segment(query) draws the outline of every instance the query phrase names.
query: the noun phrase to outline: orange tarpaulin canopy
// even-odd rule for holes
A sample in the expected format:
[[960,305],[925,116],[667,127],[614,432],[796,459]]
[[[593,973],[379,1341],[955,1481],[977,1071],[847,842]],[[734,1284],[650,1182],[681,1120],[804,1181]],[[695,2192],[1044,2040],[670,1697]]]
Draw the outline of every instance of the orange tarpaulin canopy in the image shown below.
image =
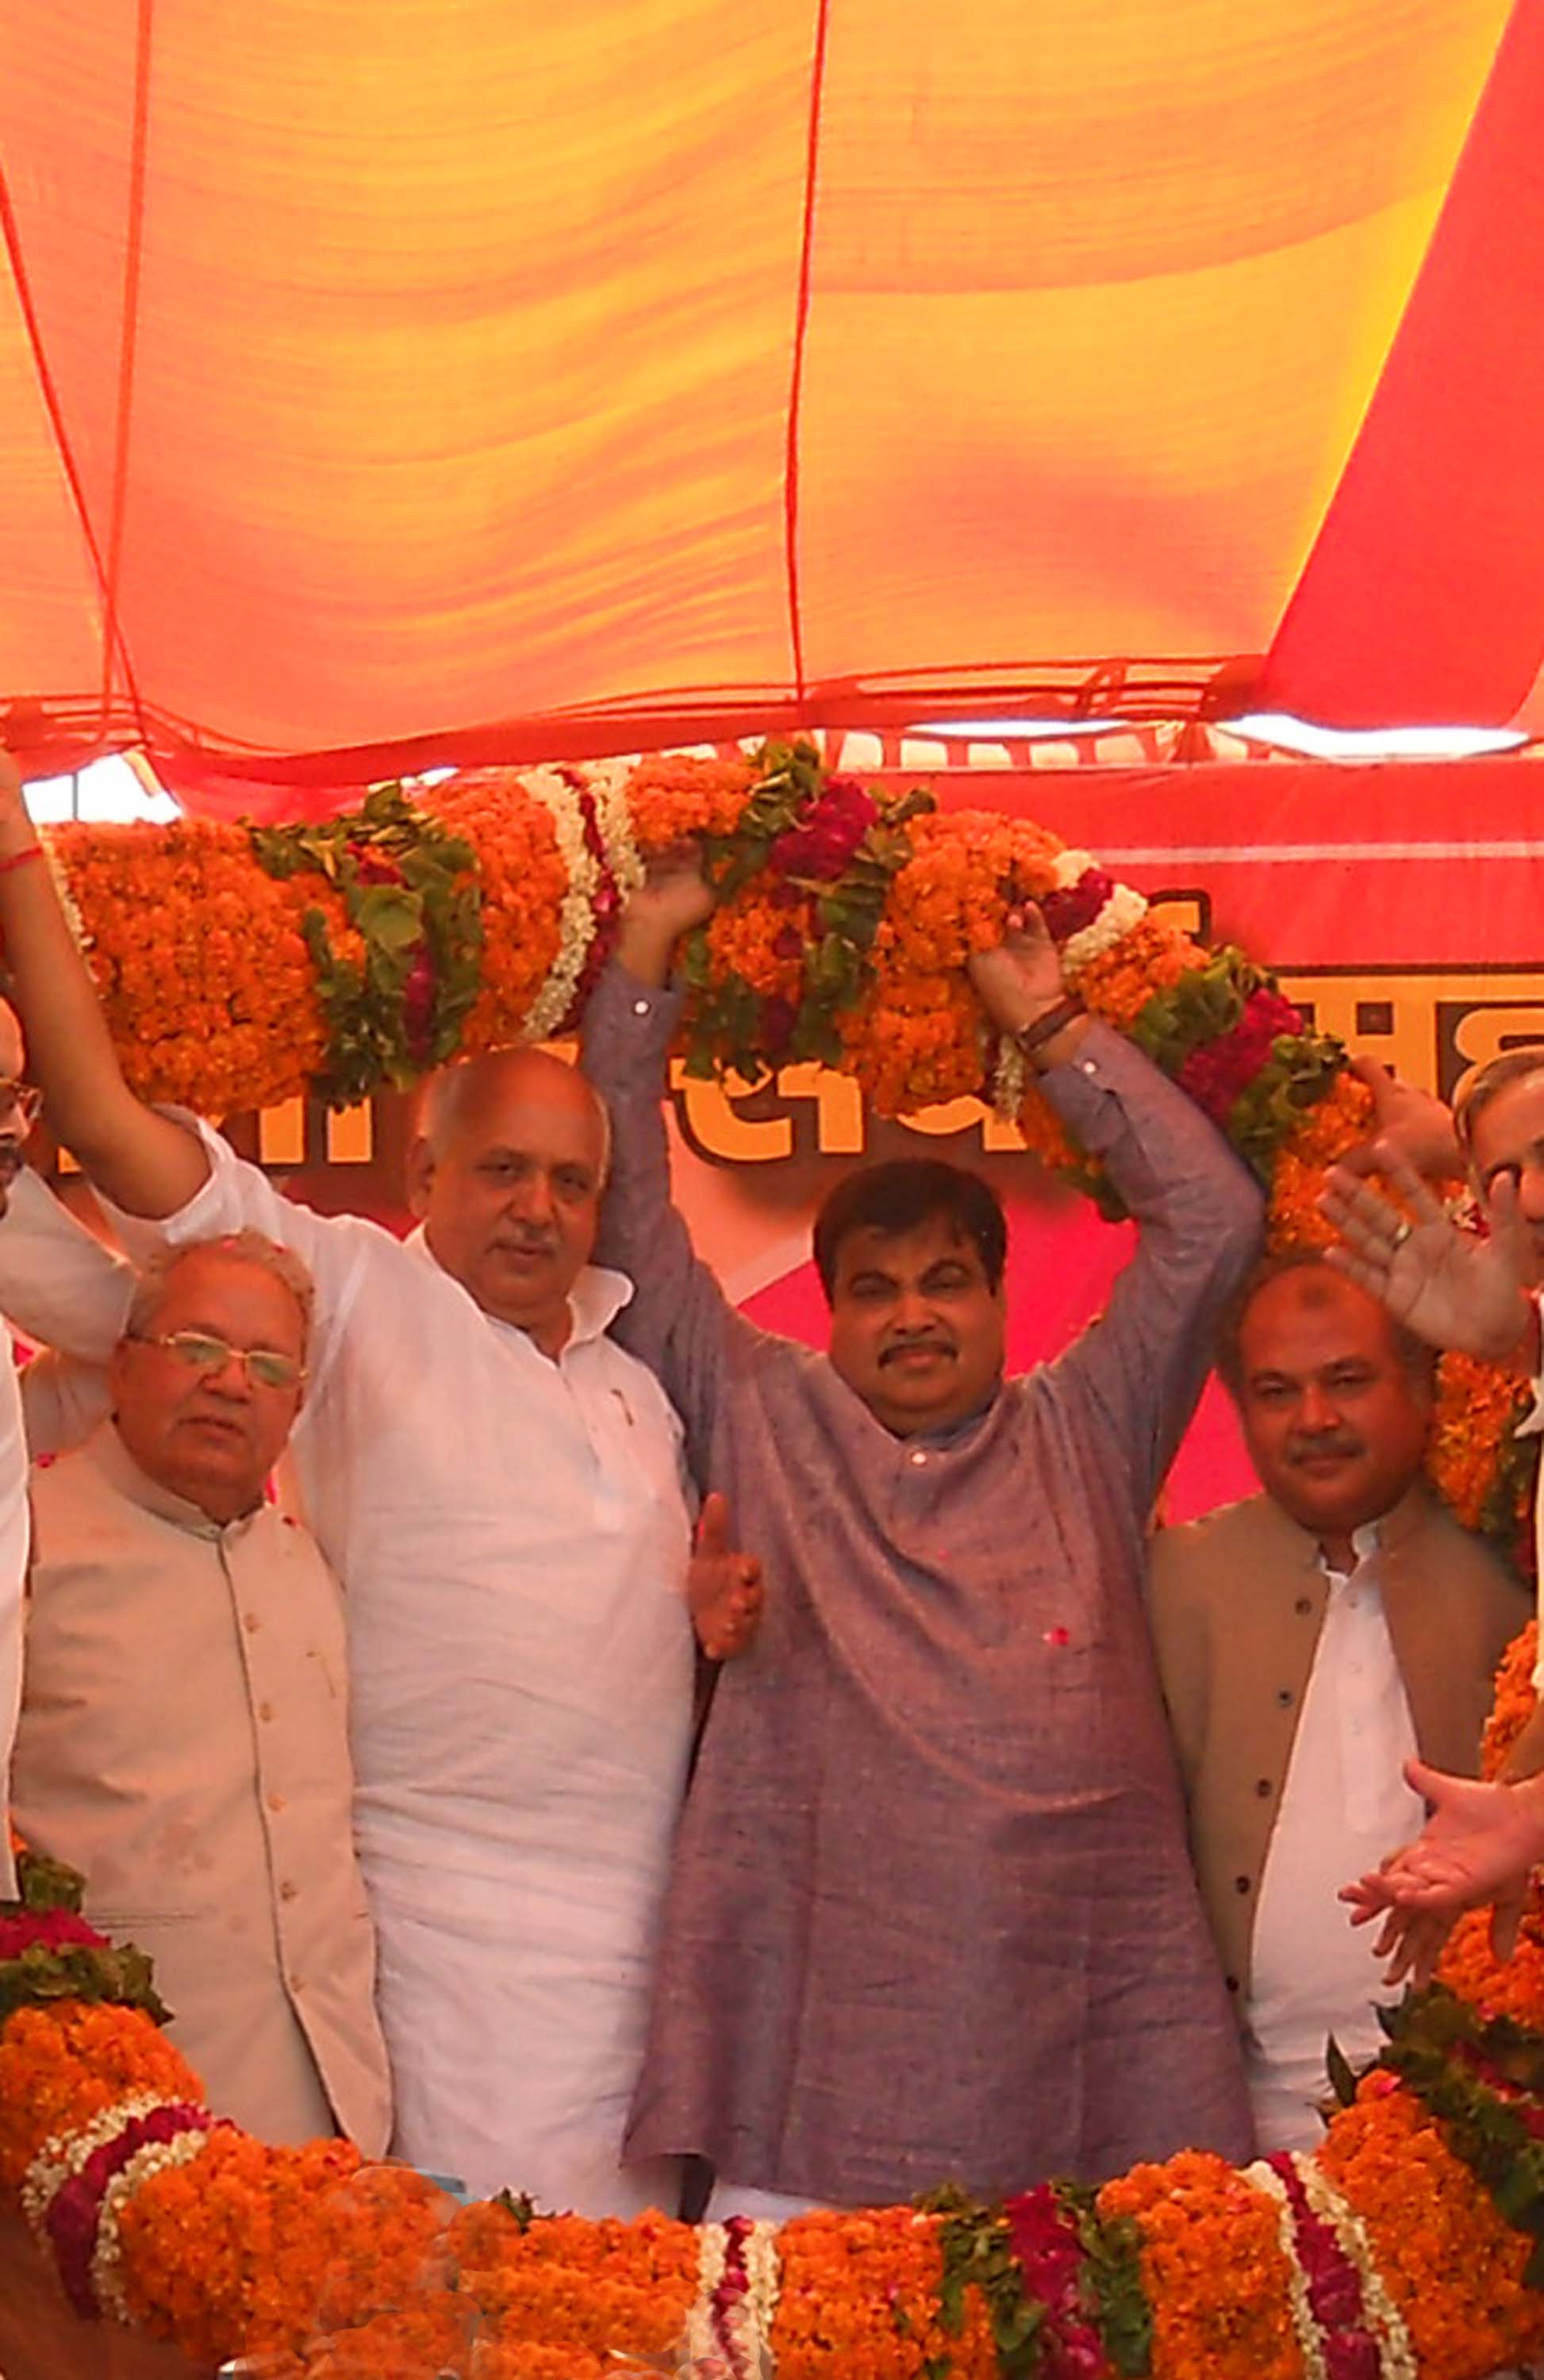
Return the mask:
[[1544,640],[1544,0],[1087,0],[1057,9],[1005,0],[7,0],[0,18],[0,697],[40,764],[143,740],[172,783],[208,795],[245,774],[312,786],[431,760],[552,756],[815,721],[915,718],[955,703],[1043,708],[1107,662],[1104,683],[1185,710],[1231,658],[1266,653],[1270,700],[1328,717],[1507,719],[1526,703]]

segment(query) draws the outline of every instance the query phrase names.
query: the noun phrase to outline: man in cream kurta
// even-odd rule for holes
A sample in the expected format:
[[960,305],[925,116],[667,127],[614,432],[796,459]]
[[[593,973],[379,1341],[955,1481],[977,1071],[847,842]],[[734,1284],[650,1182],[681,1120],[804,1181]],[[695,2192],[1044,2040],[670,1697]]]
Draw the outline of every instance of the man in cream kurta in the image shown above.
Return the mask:
[[[22,1061],[20,1032],[9,1005],[0,1001],[0,1309],[31,1339],[110,1345],[118,1334],[129,1295],[129,1271],[76,1221],[20,1160],[21,1142],[29,1119],[17,1109],[17,1078]],[[104,1409],[103,1380],[94,1366],[77,1366],[53,1354],[30,1365],[18,1384],[8,1332],[0,1325],[0,1901],[16,1891],[6,1810],[9,1756],[20,1702],[24,1581],[29,1551],[28,1452],[54,1452],[84,1436]]]
[[224,1524],[140,1469],[110,1420],[81,1449],[38,1471],[33,1482],[34,1544],[23,1701],[12,1772],[16,1818],[27,1840],[87,1875],[86,1913],[103,1932],[146,1949],[174,2019],[170,2033],[201,2075],[212,2106],[268,2142],[301,2143],[342,2128],[371,2155],[383,2155],[390,2131],[390,2081],[374,2009],[371,1929],[353,1847],[343,1617],[337,1586],[307,1531],[265,1502]]

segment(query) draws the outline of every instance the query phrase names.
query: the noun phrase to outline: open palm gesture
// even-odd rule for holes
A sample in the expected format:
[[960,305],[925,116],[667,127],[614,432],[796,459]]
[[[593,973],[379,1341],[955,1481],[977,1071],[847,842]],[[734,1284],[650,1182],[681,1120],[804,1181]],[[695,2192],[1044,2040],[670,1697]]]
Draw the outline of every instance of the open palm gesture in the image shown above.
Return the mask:
[[1486,1360],[1506,1361],[1527,1344],[1534,1318],[1526,1287],[1536,1265],[1530,1231],[1519,1209],[1516,1184],[1502,1175],[1491,1190],[1489,1238],[1476,1238],[1453,1223],[1416,1172],[1404,1160],[1391,1160],[1387,1176],[1400,1205],[1340,1165],[1331,1170],[1319,1206],[1343,1236],[1343,1245],[1330,1251],[1331,1261],[1381,1301],[1394,1318],[1433,1346],[1458,1349]]

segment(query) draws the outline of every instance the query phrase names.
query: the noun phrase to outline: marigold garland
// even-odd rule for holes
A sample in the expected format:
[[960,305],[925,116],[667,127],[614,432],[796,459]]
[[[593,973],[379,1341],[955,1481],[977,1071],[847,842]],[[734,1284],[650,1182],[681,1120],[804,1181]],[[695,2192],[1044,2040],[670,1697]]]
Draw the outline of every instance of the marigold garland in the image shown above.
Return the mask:
[[[711,923],[688,942],[687,1070],[752,1081],[787,1058],[834,1062],[855,1077],[878,1112],[902,1115],[968,1094],[997,1094],[1040,1160],[1114,1210],[1108,1187],[990,1029],[965,971],[969,954],[994,943],[1012,905],[1036,900],[1062,949],[1064,970],[1094,1013],[1135,1038],[1214,1117],[1268,1187],[1273,1245],[1321,1245],[1331,1236],[1316,1206],[1325,1168],[1368,1133],[1371,1099],[1332,1038],[1313,1033],[1240,951],[1208,949],[1033,821],[990,811],[937,814],[927,793],[891,795],[826,773],[812,746],[767,746],[755,759],[652,759],[638,764],[470,772],[408,799],[393,786],[326,826],[249,830],[203,821],[56,830],[49,844],[133,1087],[213,1114],[273,1104],[305,1088],[348,1099],[456,1051],[473,1053],[572,1023],[646,855],[696,841],[723,897]],[[1522,1561],[1538,1447],[1514,1433],[1523,1406],[1504,1376],[1453,1356],[1442,1363],[1430,1474],[1457,1513]]]
[[[1441,2013],[1364,2080],[1316,2156],[1270,2191],[1212,2157],[1188,2153],[1088,2192],[1039,2190],[1000,2210],[948,2204],[723,2228],[716,2245],[659,2216],[630,2225],[541,2216],[517,2200],[455,2210],[416,2175],[361,2165],[346,2143],[275,2151],[207,2118],[188,2068],[156,2029],[143,1966],[79,1921],[78,1890],[30,1863],[19,1907],[0,1912],[0,2192],[26,2198],[84,2295],[209,2363],[239,2350],[274,2380],[465,2373],[484,2380],[595,2380],[620,2368],[666,2372],[685,2338],[709,2341],[730,2380],[747,2380],[763,2346],[783,2380],[944,2380],[947,2374],[1296,2380],[1320,2350],[1297,2238],[1356,2266],[1376,2337],[1330,2329],[1326,2361],[1376,2350],[1379,2379],[1468,2380],[1544,2348],[1544,2300],[1525,2283],[1533,2242],[1504,2216],[1544,2227],[1526,2143],[1544,2138],[1544,1924],[1530,1918],[1516,1960],[1498,1969],[1482,1919],[1456,1930],[1441,1977],[1477,2015],[1456,2028],[1450,2073]],[[964,970],[1015,903],[1038,900],[1088,1007],[1136,1038],[1217,1119],[1269,1186],[1273,1240],[1319,1244],[1322,1170],[1368,1129],[1369,1095],[1239,952],[1208,952],[1040,828],[990,813],[949,817],[825,776],[809,747],[775,747],[752,763],[650,760],[633,771],[483,772],[441,786],[414,810],[389,789],[350,820],[256,839],[240,827],[59,830],[52,851],[135,1087],[218,1113],[318,1085],[363,1088],[374,1050],[388,1075],[451,1045],[476,1051],[566,1021],[594,974],[640,856],[697,838],[726,897],[689,955],[688,1062],[751,1075],[790,1055],[836,1057],[887,1113],[1006,1083],[1028,1143],[1075,1179],[1087,1168],[1046,1107],[1000,1060]],[[1458,1358],[1444,1364],[1432,1473],[1463,1517],[1514,1540],[1531,1482],[1515,1388]],[[1487,1748],[1494,1767],[1533,1708],[1531,1628],[1503,1664]]]
[[[1456,1934],[1440,1985],[1405,2001],[1385,2062],[1367,2074],[1316,2154],[1245,2173],[1190,2151],[1090,2191],[1042,2186],[993,2209],[946,2192],[931,2205],[694,2228],[655,2214],[628,2224],[543,2216],[512,2197],[458,2208],[407,2168],[364,2166],[346,2142],[272,2150],[201,2109],[194,2077],[141,2006],[50,2001],[17,2009],[0,2028],[0,2194],[22,2199],[81,2301],[171,2340],[205,2366],[237,2352],[266,2380],[602,2380],[602,2374],[676,2373],[685,2343],[728,2380],[1472,2380],[1544,2350],[1544,2297],[1526,2278],[1544,2225],[1533,2143],[1544,2135],[1544,1935],[1530,1922],[1518,1960],[1497,1969],[1477,1920]],[[45,1932],[55,1888],[36,1862],[22,1871],[27,1898],[0,1921]]]

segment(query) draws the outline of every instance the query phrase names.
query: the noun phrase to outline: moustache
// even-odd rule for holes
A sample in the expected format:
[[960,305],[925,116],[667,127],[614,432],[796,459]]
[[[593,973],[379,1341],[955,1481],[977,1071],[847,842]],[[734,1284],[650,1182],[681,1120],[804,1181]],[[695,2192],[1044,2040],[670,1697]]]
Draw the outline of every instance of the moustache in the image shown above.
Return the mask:
[[897,1359],[917,1353],[935,1353],[952,1356],[957,1352],[954,1342],[940,1335],[934,1335],[894,1342],[881,1352],[879,1360],[881,1368]]
[[1288,1463],[1295,1464],[1327,1456],[1335,1456],[1355,1459],[1365,1451],[1363,1442],[1352,1432],[1343,1429],[1321,1433],[1311,1438],[1298,1438],[1290,1442],[1286,1451]]

